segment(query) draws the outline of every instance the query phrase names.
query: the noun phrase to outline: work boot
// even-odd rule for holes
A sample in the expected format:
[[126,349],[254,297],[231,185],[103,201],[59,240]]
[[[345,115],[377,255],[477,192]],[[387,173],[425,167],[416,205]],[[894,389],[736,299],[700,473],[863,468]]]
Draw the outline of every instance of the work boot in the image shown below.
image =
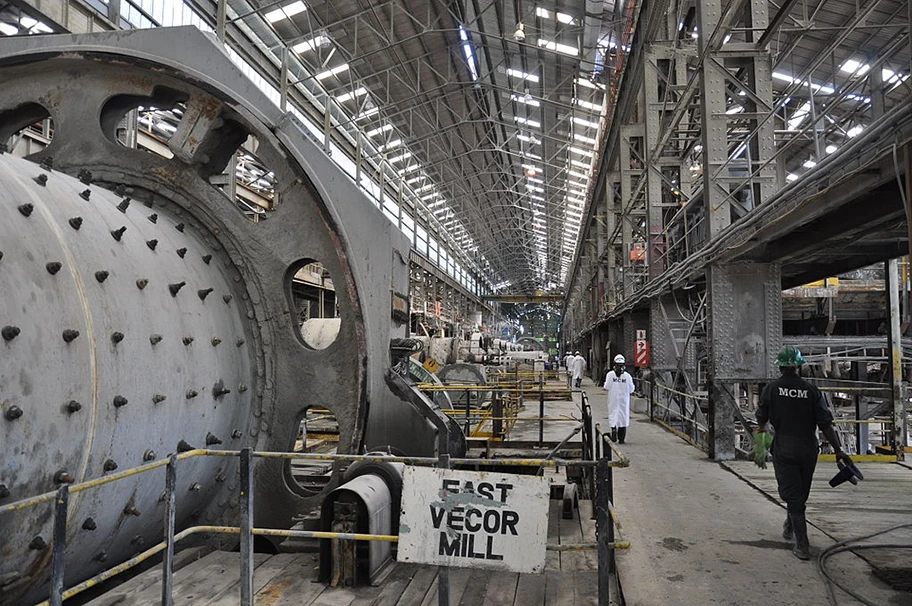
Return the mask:
[[618,441],[620,444],[624,444],[625,442],[627,427],[619,427],[617,433]]
[[782,537],[787,540],[791,541],[794,537],[794,534],[790,518],[788,514],[783,524]]
[[611,427],[610,434],[610,438],[612,442],[617,443],[618,439],[618,432],[616,427]]
[[804,514],[790,514],[791,524],[795,539],[795,544],[791,552],[801,560],[809,560],[810,556],[809,543],[807,533],[806,519]]

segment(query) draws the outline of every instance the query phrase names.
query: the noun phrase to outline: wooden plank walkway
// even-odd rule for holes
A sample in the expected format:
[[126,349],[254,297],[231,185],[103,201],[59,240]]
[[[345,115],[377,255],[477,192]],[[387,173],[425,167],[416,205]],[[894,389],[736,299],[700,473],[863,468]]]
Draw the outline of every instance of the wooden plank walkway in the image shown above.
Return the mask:
[[[318,556],[310,552],[278,555],[255,554],[254,586],[256,606],[436,606],[438,588],[437,567],[398,563],[382,584],[376,587],[332,588],[317,582]],[[597,604],[597,558],[595,552],[562,552],[548,551],[545,574],[536,575],[455,568],[450,569],[450,605],[455,606],[587,606]],[[179,606],[234,606],[239,603],[239,553],[215,551],[177,571],[174,580],[174,603]],[[156,567],[129,580],[108,593],[89,602],[86,606],[152,606],[160,603],[161,587],[161,568]],[[549,542],[566,544],[593,541],[595,530],[591,502],[580,501],[581,514],[568,521],[561,517],[561,501],[551,500],[549,515]]]

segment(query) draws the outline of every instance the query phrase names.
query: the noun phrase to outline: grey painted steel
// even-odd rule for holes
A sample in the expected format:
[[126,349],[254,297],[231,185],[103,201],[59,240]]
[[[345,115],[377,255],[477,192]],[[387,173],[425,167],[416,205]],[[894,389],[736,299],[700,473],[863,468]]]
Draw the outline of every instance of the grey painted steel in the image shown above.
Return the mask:
[[650,323],[648,337],[650,348],[651,368],[658,371],[675,369],[677,365],[679,352],[674,348],[677,344],[674,329],[681,319],[679,314],[674,306],[669,307],[666,303],[666,297],[658,297],[650,301]]
[[[391,532],[387,534],[398,534],[402,488],[402,475],[405,467],[405,463],[385,462],[355,462],[348,467],[344,474],[343,479],[346,483],[359,476],[371,474],[380,478],[385,482],[390,493],[391,503]],[[367,453],[372,454],[382,455],[384,453]]]
[[744,263],[733,265],[715,265],[709,271],[709,328],[713,359],[714,379],[733,382],[742,380],[763,379],[777,376],[773,362],[781,346],[781,300],[778,265]]
[[[0,277],[3,323],[21,328],[18,338],[0,345],[5,350],[0,368],[4,407],[17,406],[25,413],[18,421],[0,424],[0,439],[6,450],[0,474],[14,501],[52,490],[60,470],[80,482],[101,476],[114,465],[124,468],[139,466],[149,454],[173,452],[181,440],[202,447],[208,433],[220,437],[226,446],[235,447],[247,438],[231,439],[235,430],[245,437],[257,427],[249,411],[255,399],[250,391],[241,393],[239,385],[256,385],[254,334],[246,318],[244,294],[235,281],[236,270],[188,216],[177,217],[156,198],[152,209],[134,199],[124,214],[115,208],[123,200],[114,193],[54,171],[43,186],[32,180],[47,171],[25,160],[4,155],[0,157],[0,238],[5,248]],[[71,566],[66,571],[67,586],[110,565],[95,558],[104,551],[110,563],[134,554],[137,542],[155,543],[160,537],[162,475],[153,473],[72,496],[69,534]],[[43,554],[27,548],[34,535],[49,534],[50,520],[31,509],[0,516],[0,534],[5,537],[0,573],[33,569],[33,581],[47,583]],[[190,464],[182,486],[183,523],[195,511],[205,519],[215,519],[219,500],[227,498],[225,485],[213,481],[222,465],[230,475],[232,462],[203,461]],[[99,531],[83,530],[80,523],[91,516]],[[33,205],[34,211],[26,218],[16,208],[24,203]],[[119,243],[110,232],[124,226],[128,229]],[[204,302],[196,294],[202,288],[216,289]],[[62,336],[67,329],[80,334],[68,344]],[[79,231],[68,224],[75,216],[84,218]],[[63,267],[53,275],[45,267],[57,261]],[[186,488],[197,481],[206,488],[193,493]],[[187,283],[174,297],[169,284]],[[183,233],[174,228],[179,220],[189,223]],[[111,340],[115,331],[125,335],[121,342]],[[210,344],[216,336],[224,342],[217,348]],[[17,78],[4,79],[14,91]],[[155,252],[145,242],[159,240]],[[217,397],[217,387],[232,392]],[[155,224],[147,219],[154,213],[160,216]],[[174,251],[187,248],[183,259]],[[202,257],[215,253],[208,265]],[[79,194],[90,190],[89,201]]]
[[903,383],[902,368],[903,359],[901,343],[902,339],[901,322],[901,314],[899,302],[899,294],[900,284],[898,268],[898,259],[892,259],[886,262],[889,315],[890,323],[889,339],[890,355],[890,374],[892,390],[892,443],[898,460],[905,460],[904,448],[908,439],[907,432],[906,405],[907,400]]
[[775,376],[773,362],[781,345],[781,303],[779,267],[775,264],[740,263],[732,265],[715,265],[707,270],[708,298],[708,324],[709,358],[708,379],[712,385],[710,392],[710,456],[718,461],[735,458],[734,402],[724,394],[723,383],[763,380]]
[[[605,458],[599,458],[596,470],[596,526],[598,550],[598,594],[599,606],[607,606],[610,601],[610,577],[614,567],[613,556],[613,551],[609,546],[614,540],[614,530],[609,511],[609,504],[611,500],[612,484],[611,478],[612,470],[609,464],[612,456],[612,449],[605,443],[604,448]],[[597,452],[603,447],[598,446]],[[600,438],[608,439],[604,435]]]
[[[409,377],[417,382],[430,383],[437,385],[442,385],[440,378],[435,374],[429,372],[414,358],[409,357]],[[449,394],[443,391],[435,391],[432,395],[432,400],[436,406],[450,411],[453,407],[453,403]],[[370,444],[367,449],[372,450]]]
[[63,602],[66,544],[67,519],[69,496],[68,485],[64,484],[59,490],[55,500],[53,546],[53,557],[51,591],[50,600],[51,606],[61,606]]
[[[397,533],[397,528],[393,526],[394,507],[400,506],[394,502],[389,485],[385,479],[372,473],[367,473],[353,478],[331,492],[324,501],[321,510],[321,529],[325,531],[333,531],[333,511],[335,503],[340,500],[357,503],[358,517],[358,527],[354,530],[360,533],[384,535],[392,535]],[[368,584],[392,561],[392,544],[387,541],[369,541],[367,569],[365,577],[356,574],[358,584]],[[320,549],[321,579],[328,579],[333,577],[331,550],[332,540],[322,540]]]
[[487,385],[486,371],[486,367],[480,364],[466,363],[453,363],[442,367],[437,374],[441,381],[448,383],[483,385]]
[[253,577],[254,565],[253,561],[254,545],[252,532],[254,515],[254,493],[253,464],[250,447],[241,450],[240,459],[240,482],[238,499],[240,506],[240,600],[241,606],[253,606]]
[[[0,208],[6,217],[0,224],[4,253],[0,275],[7,323],[22,327],[21,335],[0,345],[11,353],[0,365],[5,411],[14,405],[25,412],[21,419],[1,424],[0,439],[8,449],[0,475],[15,500],[48,491],[61,464],[79,481],[100,476],[107,460],[123,467],[139,465],[145,453],[173,453],[179,440],[201,447],[210,432],[230,448],[289,450],[302,412],[311,406],[331,409],[339,423],[341,452],[357,452],[363,439],[410,454],[434,452],[434,437],[420,404],[405,402],[385,385],[390,338],[404,335],[405,327],[391,321],[391,293],[407,291],[408,243],[302,129],[297,119],[282,112],[242,74],[219,45],[194,27],[69,36],[17,37],[0,39],[0,139],[35,121],[26,104],[39,104],[54,118],[54,140],[31,160],[54,159],[46,187],[32,180],[44,171],[35,164],[0,156]],[[71,503],[72,519],[94,518],[100,533],[72,524],[68,585],[126,558],[136,550],[130,539],[159,539],[162,476],[153,473],[79,494]],[[325,350],[315,351],[302,342],[286,292],[288,272],[313,259],[322,263],[333,276],[342,321],[338,338]],[[281,202],[266,222],[249,223],[207,178],[221,171],[234,149],[251,135],[257,138],[259,159],[274,171]],[[189,461],[178,484],[178,524],[237,522],[235,461],[214,459]],[[47,556],[27,547],[33,536],[49,533],[49,522],[27,511],[0,517],[4,537],[0,574],[29,570],[30,581],[20,584],[23,601],[47,594]],[[183,119],[169,142],[172,159],[117,145],[107,127],[133,105],[171,107],[176,99],[184,103]],[[281,461],[257,461],[257,525],[280,528],[321,498],[298,489]],[[115,209],[122,199],[103,188],[130,187],[132,202],[125,214]],[[93,185],[83,185],[67,175],[91,170]],[[51,276],[44,265],[59,260],[64,270]],[[78,330],[81,336],[65,344],[63,330]],[[26,201],[35,207],[28,218],[16,209]],[[197,297],[197,290],[213,287],[220,296]],[[70,400],[81,402],[80,412],[64,412]],[[67,224],[76,215],[85,219],[79,231]],[[109,232],[128,227],[120,243]],[[115,331],[126,335],[117,345],[110,340]],[[127,406],[113,406],[117,395],[127,399]],[[186,281],[174,297],[167,288]],[[94,276],[99,271],[110,272],[103,283]],[[159,240],[155,251],[145,242]],[[187,247],[184,259],[174,252]]]
[[176,471],[177,458],[175,453],[169,456],[169,462],[166,468],[165,497],[165,504],[164,539],[166,546],[163,556],[162,568],[162,606],[173,606],[173,599],[174,548],[175,542],[174,537],[176,529],[176,497],[175,492],[177,484]]
[[337,339],[341,326],[341,318],[312,318],[305,321],[301,327],[301,334],[303,339],[306,344],[315,349],[321,350],[330,346]]

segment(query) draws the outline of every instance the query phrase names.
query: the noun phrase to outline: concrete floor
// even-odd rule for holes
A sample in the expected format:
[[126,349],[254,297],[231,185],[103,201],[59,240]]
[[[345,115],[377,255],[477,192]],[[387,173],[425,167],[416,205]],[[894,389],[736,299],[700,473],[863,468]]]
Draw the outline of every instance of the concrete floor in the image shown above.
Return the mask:
[[[652,423],[642,414],[633,414],[625,445],[620,447],[631,461],[631,468],[615,471],[615,499],[624,533],[633,545],[629,551],[619,552],[616,561],[627,606],[655,606],[687,604],[749,606],[828,604],[827,589],[813,561],[800,561],[791,554],[790,545],[780,536],[785,510],[768,494],[729,469],[707,459],[706,454]],[[841,575],[854,590],[876,605],[891,606],[912,605],[912,593],[895,591],[874,577],[868,562],[849,552],[831,559],[830,569]],[[585,379],[583,387],[590,399],[596,420],[606,427],[607,407],[605,393],[600,387]],[[813,554],[836,541],[813,526],[808,530]],[[866,526],[863,514],[853,514],[854,535],[868,534],[882,527]],[[860,603],[837,590],[838,606]],[[775,489],[772,467],[759,473],[768,475]],[[814,524],[813,510],[809,510],[809,521]]]

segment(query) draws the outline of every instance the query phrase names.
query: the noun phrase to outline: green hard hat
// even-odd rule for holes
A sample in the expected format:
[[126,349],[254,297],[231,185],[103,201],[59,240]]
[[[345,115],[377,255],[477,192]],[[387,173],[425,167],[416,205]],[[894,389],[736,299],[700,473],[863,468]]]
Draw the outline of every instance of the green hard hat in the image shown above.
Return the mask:
[[799,349],[792,345],[785,345],[779,352],[775,364],[780,367],[799,367],[806,363]]

